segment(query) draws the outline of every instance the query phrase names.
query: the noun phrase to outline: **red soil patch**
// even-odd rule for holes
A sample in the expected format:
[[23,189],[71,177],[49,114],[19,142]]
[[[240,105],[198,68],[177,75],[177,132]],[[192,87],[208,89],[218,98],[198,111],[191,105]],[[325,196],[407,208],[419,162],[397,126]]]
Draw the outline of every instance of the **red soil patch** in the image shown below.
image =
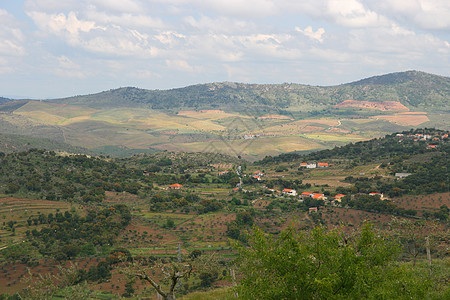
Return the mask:
[[346,100],[341,103],[333,106],[336,108],[349,107],[357,107],[370,109],[374,109],[384,111],[409,111],[409,108],[408,108],[399,102],[397,101],[376,101],[372,102],[366,101]]
[[413,209],[417,211],[419,216],[422,216],[423,212],[427,211],[432,212],[436,212],[442,205],[446,205],[450,208],[450,193],[435,193],[437,194],[425,195],[409,195],[397,198],[392,199],[397,205],[406,209]]

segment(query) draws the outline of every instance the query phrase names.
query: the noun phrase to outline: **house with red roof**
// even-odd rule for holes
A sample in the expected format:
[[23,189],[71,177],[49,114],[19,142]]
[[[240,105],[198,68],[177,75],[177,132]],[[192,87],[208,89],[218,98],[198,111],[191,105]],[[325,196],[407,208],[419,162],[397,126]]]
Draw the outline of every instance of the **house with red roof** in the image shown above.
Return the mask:
[[293,196],[297,196],[297,194],[296,190],[292,189],[283,189],[282,192],[284,195]]
[[309,209],[309,213],[315,212],[316,214],[318,212],[318,208],[316,207],[310,207]]
[[318,193],[312,193],[311,196],[311,198],[319,200],[325,200],[327,199],[324,194]]
[[320,163],[320,162],[316,165],[320,168],[327,167],[329,167],[329,164],[327,163]]
[[257,175],[253,175],[252,178],[257,180],[260,181],[261,181],[261,177]]
[[169,185],[168,188],[171,189],[179,189],[183,188],[183,185],[177,183],[175,184]]
[[253,175],[260,176],[260,177],[264,176],[264,173],[258,170],[258,171],[253,172]]
[[223,176],[228,174],[230,172],[226,171],[222,171],[218,173],[219,176]]
[[384,199],[384,197],[383,193],[377,193],[373,192],[368,194],[371,196],[378,196],[381,198],[379,199]]
[[334,200],[338,202],[341,202],[341,199],[347,195],[344,194],[339,194],[334,196]]

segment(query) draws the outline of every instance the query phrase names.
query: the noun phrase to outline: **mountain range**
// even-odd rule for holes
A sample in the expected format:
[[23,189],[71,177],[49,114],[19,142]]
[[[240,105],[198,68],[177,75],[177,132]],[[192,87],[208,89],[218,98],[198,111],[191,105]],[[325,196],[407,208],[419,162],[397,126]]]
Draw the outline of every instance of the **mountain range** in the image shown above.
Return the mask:
[[165,150],[184,151],[217,151],[253,159],[275,154],[294,151],[309,151],[327,148],[355,141],[363,140],[414,127],[436,127],[449,130],[450,100],[450,78],[417,71],[408,71],[372,77],[341,85],[324,87],[292,83],[274,84],[250,84],[227,82],[201,84],[169,90],[148,90],[131,87],[115,89],[94,94],[47,100],[13,100],[0,97],[0,133],[40,137],[87,148],[98,153],[119,155],[125,153],[148,152]]

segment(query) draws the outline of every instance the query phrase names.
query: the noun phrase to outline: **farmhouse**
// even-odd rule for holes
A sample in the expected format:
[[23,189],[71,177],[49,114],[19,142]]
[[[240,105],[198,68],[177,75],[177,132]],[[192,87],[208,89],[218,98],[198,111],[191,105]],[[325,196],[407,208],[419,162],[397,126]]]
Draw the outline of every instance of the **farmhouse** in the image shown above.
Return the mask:
[[228,174],[230,172],[226,171],[222,171],[217,174],[220,176],[224,176]]
[[253,172],[253,175],[260,176],[260,177],[265,175],[264,174],[264,173],[258,170],[258,171]]
[[300,167],[305,167],[306,168],[308,164],[309,163],[300,163]]
[[310,197],[314,199],[321,200],[325,200],[327,199],[324,194],[318,193],[312,193]]
[[334,196],[334,200],[338,202],[341,202],[342,198],[346,196],[347,195],[341,194],[337,194],[339,195]]
[[329,167],[329,164],[327,163],[320,163],[320,162],[316,165],[320,168],[327,167]]
[[373,192],[368,194],[371,196],[378,196],[381,198],[379,199],[384,199],[384,197],[383,193],[377,193]]
[[169,185],[168,188],[171,189],[179,189],[183,188],[183,185],[177,183],[175,184]]
[[315,212],[316,214],[318,212],[318,208],[316,207],[310,207],[309,209],[309,213]]
[[252,178],[257,180],[260,181],[261,181],[261,177],[257,175],[253,175]]
[[308,163],[306,167],[306,168],[310,169],[318,167],[317,166],[317,164],[315,163]]
[[283,189],[282,192],[284,195],[293,196],[297,196],[297,194],[296,190],[292,189]]

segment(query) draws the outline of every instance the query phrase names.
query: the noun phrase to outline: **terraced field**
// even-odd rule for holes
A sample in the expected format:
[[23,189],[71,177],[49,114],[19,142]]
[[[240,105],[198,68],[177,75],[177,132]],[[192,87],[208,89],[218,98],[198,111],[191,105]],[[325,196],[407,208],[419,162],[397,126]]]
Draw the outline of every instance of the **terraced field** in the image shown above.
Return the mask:
[[[59,202],[43,200],[22,199],[10,198],[0,198],[0,214],[2,225],[0,228],[0,248],[4,248],[10,243],[19,243],[23,238],[27,229],[27,220],[30,218],[35,218],[42,214],[46,214],[59,212],[63,212],[69,210],[79,209],[79,205],[72,205],[66,202]],[[10,223],[12,220],[14,224]]]
[[0,114],[0,121],[4,123],[4,128],[21,128],[20,134],[34,134],[39,131],[42,136],[56,137],[61,141],[91,149],[99,149],[108,155],[108,149],[114,146],[114,155],[121,147],[125,150],[158,151],[168,150],[173,151],[219,152],[243,157],[250,160],[260,159],[267,155],[276,155],[284,152],[317,150],[381,136],[391,132],[404,130],[412,126],[425,126],[429,123],[442,122],[442,119],[437,117],[432,113],[413,111],[408,112],[365,110],[359,115],[328,115],[324,117],[311,116],[307,117],[273,114],[253,115],[244,110],[239,112],[229,112],[218,109],[167,111],[136,107],[94,108],[75,105],[52,103],[37,101],[30,101],[7,114]]

